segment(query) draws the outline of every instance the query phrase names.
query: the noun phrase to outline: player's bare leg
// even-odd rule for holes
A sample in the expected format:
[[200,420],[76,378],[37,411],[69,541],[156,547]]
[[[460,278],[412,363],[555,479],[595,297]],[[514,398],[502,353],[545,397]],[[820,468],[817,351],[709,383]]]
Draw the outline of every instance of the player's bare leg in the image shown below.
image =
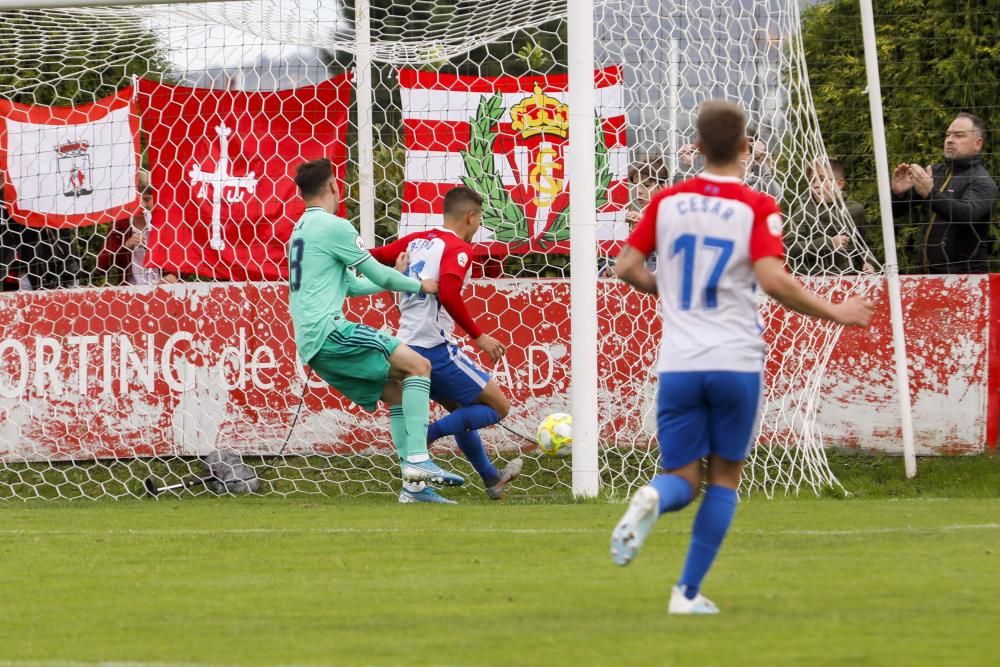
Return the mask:
[[510,407],[509,400],[495,380],[491,379],[484,388],[482,393],[476,399],[476,403],[484,404],[494,409],[499,415],[500,419],[504,419],[508,415]]
[[745,465],[745,461],[729,461],[717,455],[712,455],[709,459],[707,475],[707,480],[709,485],[717,485],[734,490],[738,490],[742,477],[742,471]]

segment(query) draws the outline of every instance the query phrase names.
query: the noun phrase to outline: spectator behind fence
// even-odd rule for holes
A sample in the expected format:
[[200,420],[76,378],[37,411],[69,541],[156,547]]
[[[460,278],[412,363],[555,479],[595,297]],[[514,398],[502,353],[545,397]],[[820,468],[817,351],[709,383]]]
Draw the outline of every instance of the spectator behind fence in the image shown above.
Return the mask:
[[102,249],[97,260],[97,268],[104,273],[108,284],[151,285],[180,283],[178,274],[145,265],[151,230],[152,210],[155,204],[155,189],[149,184],[148,177],[144,172],[140,172],[139,183],[141,210],[131,218],[116,221],[108,232]]
[[97,258],[96,269],[102,273],[108,285],[121,283],[130,269],[132,252],[126,245],[126,241],[132,237],[132,218],[127,218],[113,222],[105,237],[103,246]]
[[130,256],[129,268],[125,275],[125,282],[131,285],[157,285],[164,279],[159,269],[146,266],[145,262],[151,228],[151,219],[155,193],[151,185],[146,185],[141,192],[141,211],[131,219],[131,233],[123,244]]
[[[817,161],[807,167],[806,174],[809,179],[810,196],[807,202],[791,220],[786,235],[786,253],[790,267],[796,272],[808,274],[841,273],[857,268],[852,261],[852,256],[857,255],[854,249],[856,234],[865,224],[865,209],[860,203],[846,198],[843,193],[846,183],[846,173],[841,161],[833,159],[828,161]],[[853,229],[847,226],[838,215],[842,200],[853,223]]]
[[625,217],[632,226],[641,219],[642,214],[649,202],[652,195],[660,189],[670,184],[669,170],[662,156],[650,156],[645,160],[637,161],[629,168],[628,175],[630,190],[630,205]]
[[677,171],[674,175],[673,179],[673,183],[678,183],[692,177],[701,171],[704,166],[704,157],[698,150],[695,144],[689,143],[681,146],[677,151]]
[[[31,289],[26,276],[22,277],[21,264],[17,251],[20,244],[20,234],[16,231],[10,218],[10,214],[4,201],[0,200],[0,275],[2,275],[2,283],[3,291],[14,291],[25,287]],[[3,186],[3,175],[0,171],[0,190]]]
[[[641,220],[643,213],[653,194],[662,188],[670,185],[670,173],[663,156],[656,155],[636,162],[631,165],[628,172],[628,178],[630,190],[630,199],[629,208],[626,212],[626,219],[631,227]],[[598,271],[598,278],[614,278],[613,263],[612,258],[602,257]],[[647,267],[651,271],[655,271],[656,261],[655,253],[651,253],[647,260]]]
[[[70,235],[75,234],[75,230],[63,230],[45,227],[29,227],[13,221],[5,204],[0,201],[0,271],[3,275],[4,289],[32,289],[66,287],[76,286],[81,263],[74,250]],[[6,185],[5,175],[0,171],[0,191]]]
[[982,119],[964,112],[957,115],[946,131],[944,146],[944,162],[924,168],[917,164],[900,163],[892,173],[893,220],[897,226],[912,224],[917,225],[916,264],[923,273],[950,274],[987,273],[989,269],[990,234],[992,217],[998,194],[997,185],[983,166],[979,155],[986,141],[986,129]]
[[766,143],[756,138],[756,133],[752,131],[748,134],[749,154],[744,163],[745,167],[744,183],[755,190],[766,192],[776,199],[780,200],[782,196],[782,189],[775,180],[773,169],[773,161],[768,151]]

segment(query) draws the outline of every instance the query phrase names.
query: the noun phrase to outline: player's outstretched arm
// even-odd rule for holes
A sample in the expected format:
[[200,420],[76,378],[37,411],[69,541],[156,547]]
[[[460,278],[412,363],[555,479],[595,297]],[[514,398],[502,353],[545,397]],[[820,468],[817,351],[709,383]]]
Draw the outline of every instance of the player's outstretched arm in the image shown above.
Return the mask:
[[841,303],[835,304],[818,297],[804,288],[797,280],[786,271],[783,261],[776,257],[764,257],[755,262],[753,266],[757,282],[764,291],[782,305],[803,314],[835,322],[842,325],[868,327],[873,311],[873,304],[867,299],[860,297],[851,297]]
[[[406,289],[400,289],[386,285],[385,289],[410,293],[438,294],[438,282],[434,279],[424,279],[418,275],[416,279],[403,275],[409,265],[409,254],[406,250],[411,235],[399,239],[387,245],[375,248],[370,251],[371,257],[377,262],[388,267],[395,267],[387,272],[382,271],[381,275],[396,282],[397,278],[392,274],[400,274],[406,281],[416,280],[420,287],[416,290]],[[358,271],[375,282],[379,282],[358,265]],[[368,269],[376,273],[380,273],[380,269],[377,267]],[[371,263],[363,262],[363,264],[375,264]]]
[[[426,293],[436,293],[436,281],[419,280],[405,276],[394,269],[383,265],[374,260],[374,258],[368,258],[356,265],[357,271],[370,281],[384,290],[411,293],[418,293],[422,291]],[[433,283],[433,285],[425,285],[425,283]]]
[[650,294],[656,295],[658,292],[655,275],[648,270],[645,264],[645,255],[633,246],[626,244],[616,259],[614,267],[615,274],[622,280],[640,291]]
[[356,276],[352,271],[348,270],[346,274],[347,284],[347,296],[351,297],[371,295],[386,291],[382,286],[376,284],[366,278]]
[[[348,270],[347,277],[348,285],[347,296],[353,297],[358,296],[364,296],[376,294],[386,291],[386,289],[366,278],[357,276],[352,272]],[[395,259],[395,269],[399,272],[404,275],[408,266],[408,261],[409,255],[405,252],[401,252]],[[392,261],[389,255],[385,261],[376,251],[380,251],[384,248],[376,248],[371,253],[374,258],[381,263],[386,264]]]

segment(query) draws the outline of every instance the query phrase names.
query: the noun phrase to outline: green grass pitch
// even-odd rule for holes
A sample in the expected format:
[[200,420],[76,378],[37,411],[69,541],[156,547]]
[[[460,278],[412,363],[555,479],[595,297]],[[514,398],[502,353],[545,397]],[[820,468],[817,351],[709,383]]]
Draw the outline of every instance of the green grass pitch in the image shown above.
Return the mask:
[[399,506],[388,495],[364,498],[165,498],[158,501],[0,503],[0,588],[4,598],[0,622],[0,665],[79,665],[91,663],[218,665],[472,666],[811,665],[986,665],[997,659],[995,613],[1000,597],[1000,500],[983,485],[997,482],[993,459],[980,458],[935,479],[933,470],[904,493],[900,474],[842,469],[841,477],[866,491],[853,498],[751,498],[740,503],[734,527],[703,589],[723,610],[716,618],[667,617],[668,591],[683,561],[692,510],[663,518],[635,563],[619,569],[608,559],[609,534],[625,505],[603,501],[539,503],[522,494],[494,504],[468,493],[460,506]]

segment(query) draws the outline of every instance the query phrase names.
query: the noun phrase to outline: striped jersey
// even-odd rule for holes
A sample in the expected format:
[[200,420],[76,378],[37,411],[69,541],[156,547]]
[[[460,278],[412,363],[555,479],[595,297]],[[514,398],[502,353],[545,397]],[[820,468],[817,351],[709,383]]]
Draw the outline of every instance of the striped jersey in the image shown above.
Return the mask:
[[[409,265],[405,275],[420,279],[434,279],[439,281],[446,274],[456,275],[464,285],[467,280],[471,262],[471,246],[450,229],[438,228],[410,234],[399,240],[409,255]],[[400,294],[399,299],[400,320],[397,337],[408,345],[428,348],[452,341],[456,324],[446,309],[442,307],[439,298],[432,294]]]

